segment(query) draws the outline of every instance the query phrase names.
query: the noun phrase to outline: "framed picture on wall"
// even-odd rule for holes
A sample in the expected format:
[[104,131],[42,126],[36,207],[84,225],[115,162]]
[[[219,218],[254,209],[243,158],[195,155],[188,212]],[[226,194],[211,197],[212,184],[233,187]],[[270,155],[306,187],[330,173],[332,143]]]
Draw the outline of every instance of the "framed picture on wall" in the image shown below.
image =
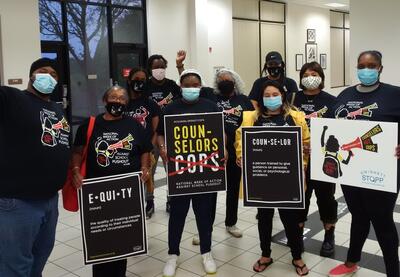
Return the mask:
[[305,46],[306,59],[306,63],[309,63],[314,61],[318,62],[317,53],[317,44],[313,43],[307,43]]
[[320,64],[322,68],[322,69],[326,69],[327,67],[327,54],[320,54]]
[[295,57],[296,67],[296,71],[300,71],[304,63],[303,56],[303,54],[296,54]]
[[316,41],[316,30],[314,29],[307,29],[307,43],[315,43]]

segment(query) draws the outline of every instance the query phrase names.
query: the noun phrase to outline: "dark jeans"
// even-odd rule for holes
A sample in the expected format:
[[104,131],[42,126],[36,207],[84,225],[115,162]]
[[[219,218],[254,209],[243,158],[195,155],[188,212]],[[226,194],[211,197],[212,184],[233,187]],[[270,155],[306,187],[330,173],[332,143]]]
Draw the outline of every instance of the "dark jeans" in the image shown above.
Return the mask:
[[307,217],[309,212],[310,202],[312,196],[313,190],[315,193],[321,221],[326,224],[327,223],[333,224],[337,222],[337,210],[338,204],[334,196],[336,187],[334,183],[331,183],[313,180],[310,179],[310,167],[307,168],[306,175],[306,182],[307,188],[305,194],[305,208],[303,211],[304,213],[302,217],[300,222],[304,222],[307,221]]
[[174,196],[170,198],[170,210],[168,240],[169,249],[168,254],[180,255],[180,251],[179,247],[185,223],[186,216],[190,206],[191,201],[196,220],[200,241],[200,248],[201,254],[207,253],[211,251],[211,244],[212,226],[215,215],[215,208],[216,193],[206,193],[202,194],[179,196]]
[[111,277],[109,276],[116,277],[126,277],[127,261],[128,260],[125,259],[116,261],[93,265],[93,277]]
[[[302,249],[302,236],[301,229],[298,224],[301,210],[289,209],[278,209],[282,223],[283,223],[287,238],[289,247],[290,247],[293,259],[297,260],[301,259]],[[272,224],[273,224],[274,209],[266,208],[258,208],[258,227],[259,233],[260,245],[262,252],[262,257],[270,257],[271,255]]]
[[43,269],[52,250],[54,245],[56,228],[58,216],[58,194],[55,194],[52,198],[44,200],[26,200],[10,198],[0,198],[0,276],[9,277],[41,277]]
[[241,175],[241,168],[236,165],[236,156],[230,153],[226,168],[227,178],[227,183],[226,206],[226,211],[225,226],[232,226],[236,224],[238,219],[238,206],[239,194]]
[[370,223],[372,223],[380,246],[383,253],[387,276],[392,277],[399,277],[399,263],[398,248],[399,242],[398,235],[393,218],[394,209],[398,195],[398,193],[391,193],[353,187],[341,185],[348,208],[352,216],[350,240],[350,244],[348,252],[347,261],[355,263],[360,261],[363,246],[368,236],[370,228]]

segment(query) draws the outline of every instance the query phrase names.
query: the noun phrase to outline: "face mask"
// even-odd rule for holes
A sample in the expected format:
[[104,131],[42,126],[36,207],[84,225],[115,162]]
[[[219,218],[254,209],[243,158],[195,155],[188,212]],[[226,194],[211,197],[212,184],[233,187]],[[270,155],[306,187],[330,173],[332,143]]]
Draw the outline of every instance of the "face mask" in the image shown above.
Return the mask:
[[275,78],[280,76],[283,72],[283,68],[279,67],[269,67],[268,66],[267,71],[270,76]]
[[36,75],[35,73],[35,79],[32,85],[39,93],[49,95],[47,94],[51,94],[54,90],[57,84],[57,82],[50,74],[44,73],[46,74],[41,73],[37,73]]
[[378,81],[379,76],[379,72],[377,69],[373,69],[366,68],[362,69],[358,69],[357,73],[358,75],[358,77],[361,83],[366,86],[370,86],[374,84]]
[[313,90],[319,88],[320,85],[322,81],[322,78],[318,76],[309,76],[301,79],[301,83],[305,88],[309,90]]
[[190,88],[182,88],[182,96],[186,101],[191,102],[196,101],[199,97],[200,92],[200,88],[192,87]]
[[153,78],[154,78],[159,81],[163,81],[161,80],[165,79],[166,71],[164,68],[157,68],[159,69],[154,69],[152,70],[152,74]]
[[114,117],[120,117],[123,113],[125,110],[126,106],[120,103],[112,102],[108,102],[105,107],[108,113],[112,115]]
[[220,81],[218,84],[218,89],[223,95],[227,95],[231,94],[234,90],[234,83],[233,81],[225,80],[224,81]]
[[146,85],[145,81],[139,80],[132,80],[130,84],[131,90],[135,92],[142,93],[144,92],[145,88],[145,83]]
[[273,97],[263,97],[263,101],[264,107],[271,111],[275,111],[281,107],[282,105],[282,97],[280,96],[277,96]]

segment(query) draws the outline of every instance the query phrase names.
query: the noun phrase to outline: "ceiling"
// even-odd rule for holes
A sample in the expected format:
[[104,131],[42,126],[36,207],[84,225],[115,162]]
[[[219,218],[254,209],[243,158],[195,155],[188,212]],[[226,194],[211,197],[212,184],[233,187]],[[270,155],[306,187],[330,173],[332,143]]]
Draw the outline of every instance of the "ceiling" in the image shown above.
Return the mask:
[[[313,6],[318,7],[335,10],[340,10],[349,11],[350,0],[284,0],[285,2],[290,3],[305,5]],[[335,8],[334,8],[324,5],[329,3],[338,3],[347,5],[345,7]]]

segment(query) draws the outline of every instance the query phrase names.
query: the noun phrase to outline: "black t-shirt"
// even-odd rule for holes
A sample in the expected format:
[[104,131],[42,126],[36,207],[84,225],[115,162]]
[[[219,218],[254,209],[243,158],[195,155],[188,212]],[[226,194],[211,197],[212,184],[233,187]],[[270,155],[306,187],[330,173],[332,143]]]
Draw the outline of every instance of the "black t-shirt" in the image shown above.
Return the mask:
[[[258,79],[254,82],[251,90],[249,95],[249,99],[260,102],[262,99],[262,94],[260,91],[264,83],[269,80],[268,76],[264,77],[262,77]],[[293,93],[293,92],[297,92],[298,90],[297,84],[293,79],[285,77],[283,80],[283,85],[285,89],[287,92],[287,97]]]
[[217,102],[217,95],[214,93],[214,89],[210,87],[202,87],[200,91],[200,97],[207,99],[213,102]]
[[216,104],[209,100],[204,98],[200,98],[194,103],[185,103],[183,99],[178,99],[166,107],[160,120],[157,130],[158,135],[165,135],[164,128],[164,115],[184,114],[189,113],[200,113],[215,112],[219,112],[220,110]]
[[152,119],[155,117],[159,117],[161,113],[160,107],[152,100],[146,97],[141,97],[137,99],[131,99],[128,105],[127,110],[125,114],[126,116],[134,118],[137,122],[141,124],[144,129],[146,130],[147,134],[150,138],[153,136]]
[[167,105],[177,98],[181,97],[181,90],[179,86],[174,81],[169,79],[165,79],[165,81],[160,85],[157,84],[150,80],[147,82],[146,91],[146,92],[150,99],[151,99],[157,103],[162,109]]
[[[364,93],[357,91],[356,86],[346,88],[337,98],[337,104],[335,110],[335,117],[341,119],[364,120],[400,123],[400,87],[389,85],[390,84],[381,83],[377,89],[368,93]],[[398,163],[398,180],[400,180],[400,163]],[[396,146],[393,145],[393,154]],[[399,130],[399,142],[400,140],[400,128]],[[399,181],[398,181],[398,188],[400,183]]]
[[230,98],[221,95],[217,95],[217,105],[224,113],[225,132],[227,136],[227,149],[230,155],[235,155],[235,151],[234,146],[236,130],[240,127],[243,119],[243,111],[248,111],[255,110],[251,102],[246,95],[235,95]]
[[305,95],[304,91],[300,91],[295,94],[294,105],[306,114],[306,120],[309,127],[310,127],[310,118],[334,118],[334,108],[336,104],[336,97],[322,90],[319,94],[311,96],[309,95]]
[[[96,117],[96,121],[88,147],[87,166],[87,178],[101,177],[140,171],[141,167],[141,154],[152,151],[152,146],[151,142],[142,126],[135,120],[129,117],[124,117],[119,120],[108,121],[104,119],[103,114]],[[88,120],[78,128],[74,143],[75,146],[85,146],[88,126]]]
[[69,138],[71,130],[60,105],[54,102],[45,101],[30,92],[8,87],[0,87],[0,197],[27,199],[47,199],[55,195],[65,182],[70,156],[70,147]]
[[283,126],[296,126],[296,125],[292,117],[289,115],[285,117],[284,115],[280,114],[276,115],[268,116],[260,115],[256,121],[255,120],[254,126],[266,126],[270,127]]

